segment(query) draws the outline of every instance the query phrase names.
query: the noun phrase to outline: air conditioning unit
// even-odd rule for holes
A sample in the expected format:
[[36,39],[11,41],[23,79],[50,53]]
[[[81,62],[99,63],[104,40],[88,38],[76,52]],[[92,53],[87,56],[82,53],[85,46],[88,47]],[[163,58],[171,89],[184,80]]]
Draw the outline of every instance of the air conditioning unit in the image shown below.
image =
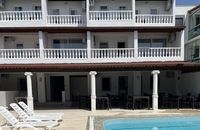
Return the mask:
[[0,8],[4,8],[5,6],[5,0],[0,0]]

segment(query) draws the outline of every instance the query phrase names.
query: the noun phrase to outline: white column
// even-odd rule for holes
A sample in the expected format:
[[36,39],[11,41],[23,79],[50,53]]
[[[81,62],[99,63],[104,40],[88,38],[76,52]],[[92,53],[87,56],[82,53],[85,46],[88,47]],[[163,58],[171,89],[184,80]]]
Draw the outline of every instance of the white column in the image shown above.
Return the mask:
[[152,71],[153,79],[153,88],[152,103],[152,109],[156,111],[157,109],[158,111],[158,74],[160,74],[160,71],[158,70],[154,70]]
[[138,56],[138,31],[134,31],[134,57],[137,58]]
[[37,73],[37,83],[38,97],[38,101],[39,103],[43,103],[46,102],[46,97],[45,82],[45,78],[44,73]]
[[33,96],[32,91],[32,78],[31,80],[32,73],[30,72],[25,72],[24,75],[26,76],[27,82],[27,104],[33,111],[34,108],[33,101],[33,97],[32,94]]
[[86,0],[86,23],[88,26],[89,18],[89,9],[90,11],[89,7],[90,9],[89,0]]
[[183,41],[185,41],[184,37],[184,33],[185,33],[183,29],[180,33],[180,37],[181,47],[181,59],[184,60],[184,48],[185,50],[184,46],[185,42]]
[[135,16],[135,12],[136,8],[135,7],[136,1],[134,0],[132,0],[132,11],[133,23],[134,25],[136,23],[135,18],[136,20]]
[[42,58],[43,60],[44,56],[44,45],[46,41],[45,39],[45,35],[44,32],[40,31],[39,32],[39,44],[40,54],[40,58]]
[[91,111],[94,111],[92,112],[96,111],[96,77],[94,76],[98,73],[96,71],[92,71],[89,73],[91,77]]
[[176,0],[172,0],[172,9],[173,21],[174,27],[175,25],[175,12],[176,4]]
[[87,31],[87,49],[88,59],[92,58],[91,57],[91,32],[89,31]]
[[47,7],[48,1],[48,0],[41,0],[42,12],[42,17],[46,25],[47,21],[48,9]]

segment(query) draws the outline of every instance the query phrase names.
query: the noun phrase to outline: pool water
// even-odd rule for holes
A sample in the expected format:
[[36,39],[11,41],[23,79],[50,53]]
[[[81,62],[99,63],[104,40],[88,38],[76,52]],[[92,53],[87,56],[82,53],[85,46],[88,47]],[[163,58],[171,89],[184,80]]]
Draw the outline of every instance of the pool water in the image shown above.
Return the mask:
[[200,130],[200,116],[191,116],[189,117],[166,117],[148,118],[132,118],[114,119],[104,121],[103,125],[105,130]]

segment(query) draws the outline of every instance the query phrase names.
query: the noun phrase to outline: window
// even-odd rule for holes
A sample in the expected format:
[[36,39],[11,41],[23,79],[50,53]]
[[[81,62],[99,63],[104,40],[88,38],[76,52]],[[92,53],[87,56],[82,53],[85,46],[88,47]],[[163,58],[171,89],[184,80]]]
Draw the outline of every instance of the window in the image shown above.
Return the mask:
[[166,45],[166,39],[140,39],[138,40],[139,46],[140,47],[165,47]]
[[60,40],[56,39],[54,40],[53,41],[53,48],[60,48]]
[[108,43],[104,42],[101,42],[100,44],[100,48],[108,48]]
[[120,5],[119,10],[126,10],[126,7],[125,6],[121,6]]
[[104,78],[106,77],[102,78],[102,91],[110,91],[111,89],[111,87],[110,84],[111,86],[110,82],[110,78]]
[[70,15],[77,15],[77,10],[70,10]]
[[60,15],[60,10],[58,9],[53,9],[52,11],[52,15]]
[[41,6],[34,6],[34,10],[37,11],[41,11]]
[[150,14],[154,15],[158,14],[158,10],[156,9],[151,9],[150,12]]
[[100,6],[100,10],[103,11],[107,11],[108,9],[108,7],[106,6]]
[[77,38],[73,38],[75,39],[54,39],[53,42],[53,48],[84,48],[83,40],[80,38],[81,39]]
[[195,15],[196,21],[196,26],[200,24],[200,15],[198,14],[199,15]]
[[135,13],[136,15],[139,14],[139,10],[135,10]]
[[27,83],[25,78],[20,78],[17,80],[17,84],[19,91],[27,91]]
[[24,49],[23,44],[16,44],[16,48],[19,49],[23,49],[23,47]]
[[18,6],[19,7],[14,7],[14,10],[17,11],[22,11],[22,7]]

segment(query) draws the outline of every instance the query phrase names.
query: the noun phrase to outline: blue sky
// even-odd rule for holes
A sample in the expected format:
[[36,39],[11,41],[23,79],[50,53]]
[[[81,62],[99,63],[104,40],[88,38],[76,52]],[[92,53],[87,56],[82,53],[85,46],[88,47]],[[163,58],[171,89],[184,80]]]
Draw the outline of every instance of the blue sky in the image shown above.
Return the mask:
[[180,5],[196,5],[200,4],[200,0],[177,0],[177,4]]

